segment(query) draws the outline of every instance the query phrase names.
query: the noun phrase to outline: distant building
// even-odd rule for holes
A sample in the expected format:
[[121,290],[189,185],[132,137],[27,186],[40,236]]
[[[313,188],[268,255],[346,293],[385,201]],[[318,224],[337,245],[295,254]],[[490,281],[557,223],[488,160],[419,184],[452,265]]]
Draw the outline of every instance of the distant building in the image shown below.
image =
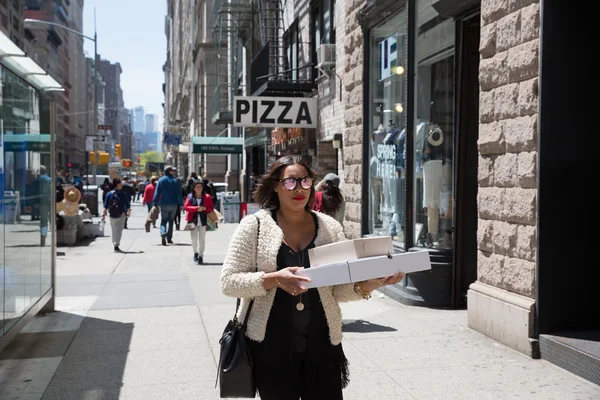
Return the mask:
[[22,22],[24,18],[24,1],[0,1],[0,31],[4,33],[19,47],[23,50],[27,51],[25,44],[23,23]]
[[145,118],[146,124],[146,133],[155,133],[159,132],[158,123],[158,115],[154,114],[146,114]]
[[131,128],[134,133],[140,133],[142,134],[146,132],[146,125],[145,110],[143,106],[137,106],[131,111],[132,117],[132,121]]

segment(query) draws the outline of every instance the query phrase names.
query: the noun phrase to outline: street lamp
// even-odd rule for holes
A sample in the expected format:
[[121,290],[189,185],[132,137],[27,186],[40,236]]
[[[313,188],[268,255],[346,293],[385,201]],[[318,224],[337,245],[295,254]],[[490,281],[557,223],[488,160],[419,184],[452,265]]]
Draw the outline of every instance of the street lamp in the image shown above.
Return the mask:
[[[78,31],[63,25],[48,21],[28,18],[24,19],[24,24],[48,25],[60,28],[94,42],[93,78],[94,82],[94,108],[93,112],[94,116],[93,118],[94,122],[93,131],[92,129],[93,135],[85,134],[86,142],[88,136],[97,136],[97,128],[98,124],[97,120],[98,116],[97,114],[98,102],[98,81],[96,76],[97,70],[97,42],[96,19],[95,8],[94,11],[94,36],[92,37],[86,35]],[[87,184],[89,187],[89,172],[88,168],[89,164],[89,159],[87,147],[85,153]],[[95,183],[96,175],[95,163],[94,163],[93,172],[93,180]]]

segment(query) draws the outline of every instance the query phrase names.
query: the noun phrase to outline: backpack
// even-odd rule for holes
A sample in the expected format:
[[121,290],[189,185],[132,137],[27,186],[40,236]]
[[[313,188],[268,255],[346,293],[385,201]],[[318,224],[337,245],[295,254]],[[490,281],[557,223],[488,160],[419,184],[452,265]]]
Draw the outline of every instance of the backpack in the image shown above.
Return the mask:
[[113,190],[111,193],[111,196],[109,206],[109,214],[111,218],[117,218],[121,217],[122,214],[121,201],[117,193]]

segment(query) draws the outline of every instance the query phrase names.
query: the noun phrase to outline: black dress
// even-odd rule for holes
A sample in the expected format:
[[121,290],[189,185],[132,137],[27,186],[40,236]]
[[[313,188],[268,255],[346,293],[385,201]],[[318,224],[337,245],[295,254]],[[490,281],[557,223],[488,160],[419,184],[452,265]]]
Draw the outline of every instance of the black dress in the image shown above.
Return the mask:
[[[342,390],[348,383],[348,374],[347,361],[344,355],[341,344],[335,346],[330,343],[329,329],[323,307],[317,289],[311,289],[299,296],[293,296],[281,289],[277,289],[267,325],[265,338],[263,342],[248,340],[250,351],[254,362],[255,378],[261,400],[343,400]],[[315,247],[315,237],[304,250],[297,252],[282,243],[277,258],[277,270],[293,266],[303,266],[310,269],[308,249]],[[296,309],[300,300],[304,306],[302,312]],[[313,213],[316,233],[318,230],[318,222]]]

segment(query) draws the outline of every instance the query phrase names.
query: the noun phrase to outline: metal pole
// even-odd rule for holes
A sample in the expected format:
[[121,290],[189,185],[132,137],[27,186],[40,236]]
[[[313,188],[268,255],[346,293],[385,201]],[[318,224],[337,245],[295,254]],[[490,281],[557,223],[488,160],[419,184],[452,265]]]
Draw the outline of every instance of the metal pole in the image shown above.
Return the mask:
[[[191,15],[190,26],[190,61],[191,83],[191,95],[192,99],[191,104],[191,118],[194,122],[194,129],[189,131],[189,139],[191,143],[195,134],[196,126],[198,125],[198,121],[196,117],[197,103],[197,98],[195,74],[195,45],[196,41],[195,32],[195,23],[196,13],[195,6],[196,0],[190,0]],[[190,174],[195,171],[195,158],[193,152],[193,144],[188,151],[188,155]]]
[[[93,60],[94,97],[93,123],[92,131],[94,135],[97,135],[98,121],[97,108],[98,110],[98,89],[97,68],[97,64],[96,66],[98,56],[97,49],[97,41],[96,18],[96,11],[94,7],[94,62]],[[96,184],[96,163],[94,163],[92,167],[93,171],[93,183]],[[94,150],[96,150],[95,145],[94,141]]]

